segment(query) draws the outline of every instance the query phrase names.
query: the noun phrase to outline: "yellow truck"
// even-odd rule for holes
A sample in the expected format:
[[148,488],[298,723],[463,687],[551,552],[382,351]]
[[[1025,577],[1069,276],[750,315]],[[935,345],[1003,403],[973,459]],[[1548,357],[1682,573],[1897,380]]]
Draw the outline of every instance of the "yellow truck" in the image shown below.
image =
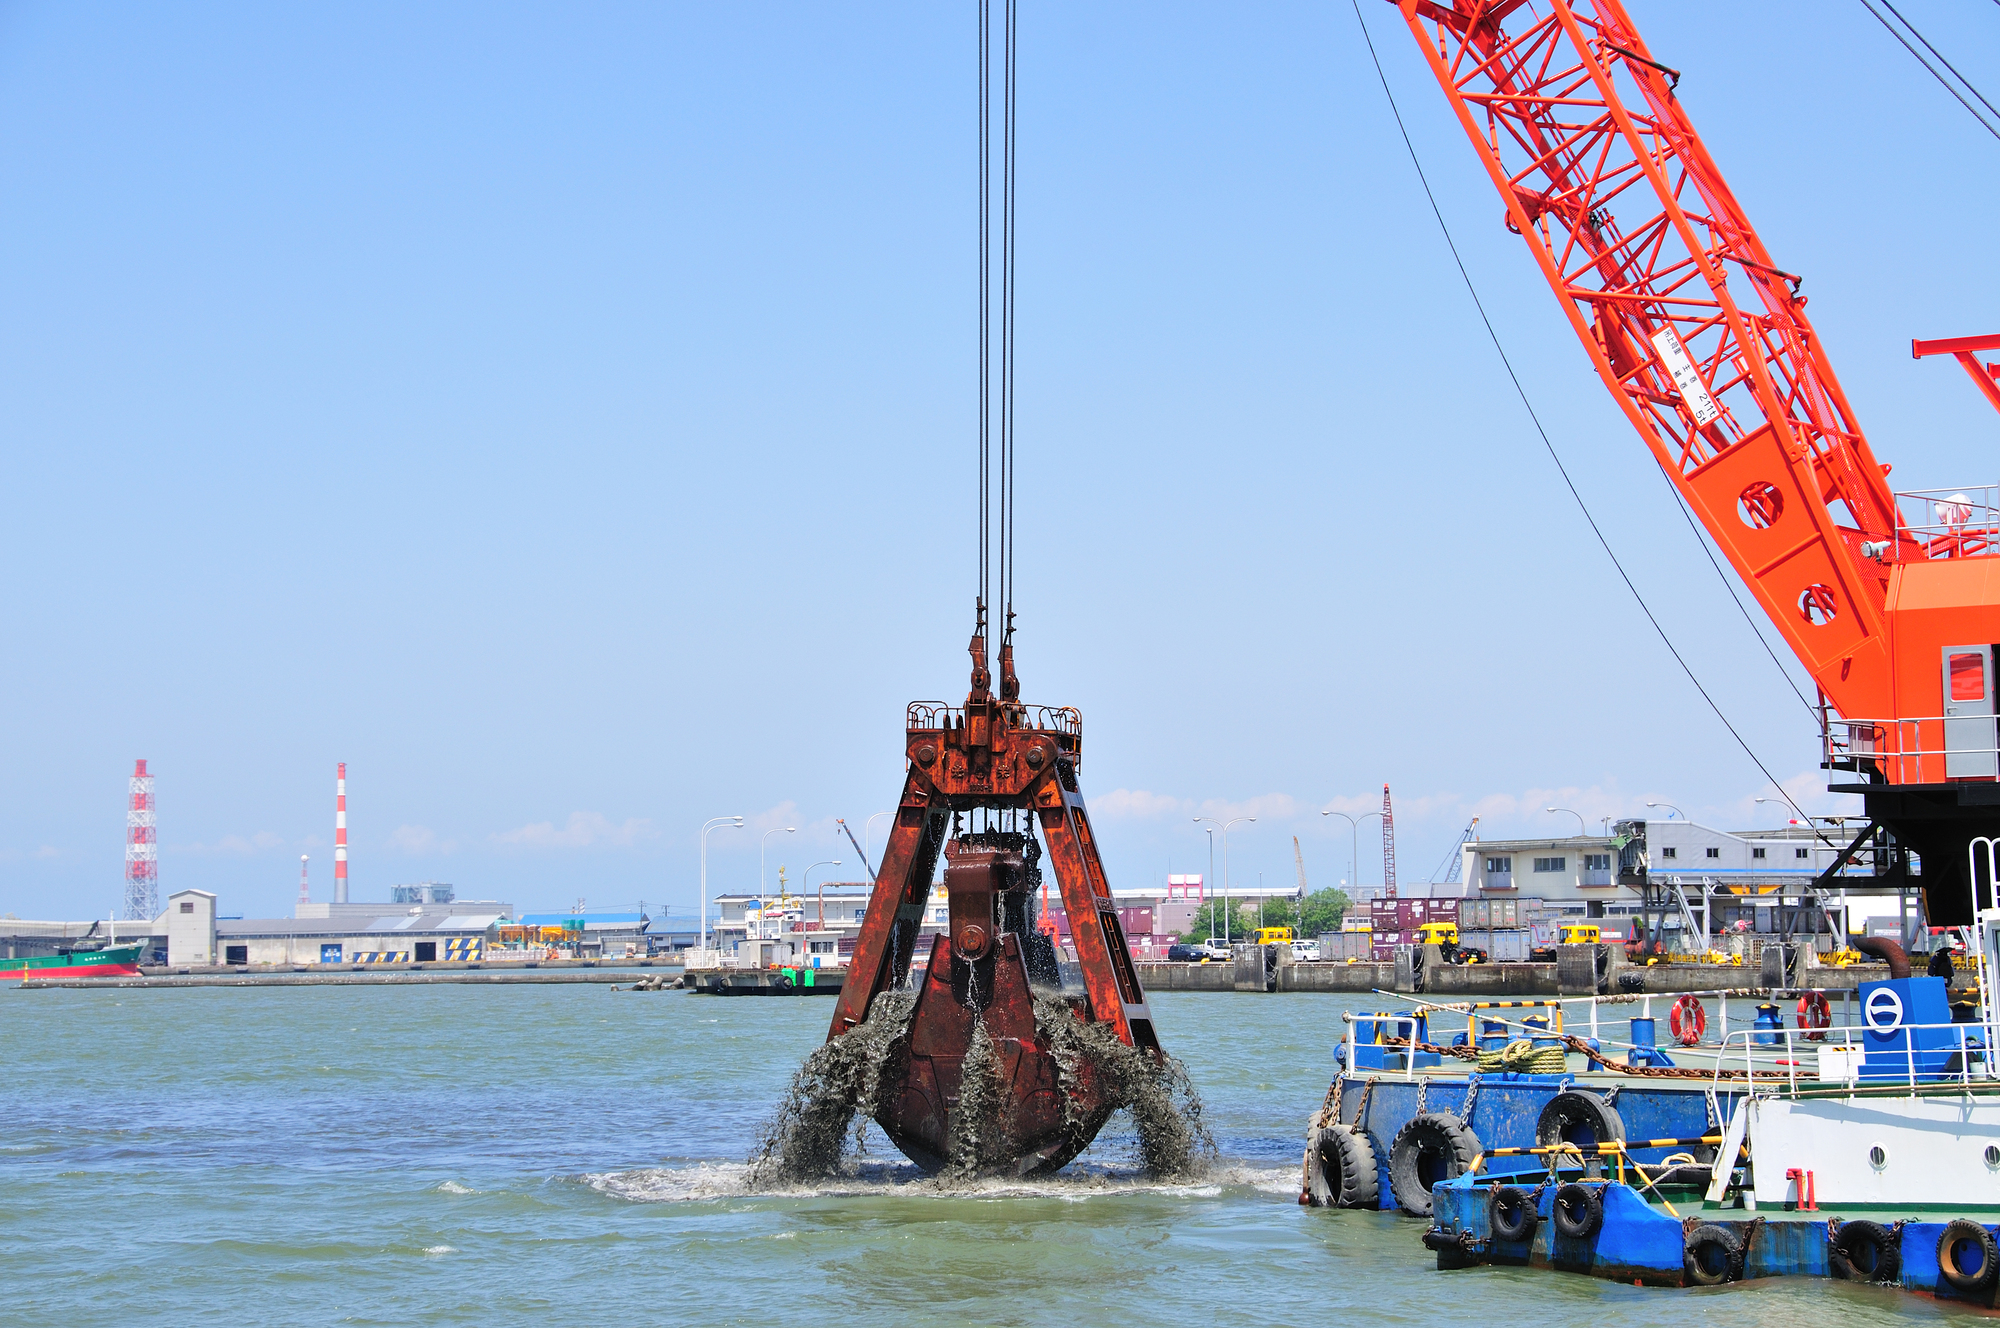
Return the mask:
[[1260,927],[1255,932],[1255,944],[1293,944],[1296,940],[1295,930],[1290,927]]
[[1445,961],[1452,964],[1474,964],[1490,962],[1486,951],[1460,945],[1457,923],[1447,921],[1435,921],[1424,924],[1417,929],[1417,943],[1421,945],[1437,944]]

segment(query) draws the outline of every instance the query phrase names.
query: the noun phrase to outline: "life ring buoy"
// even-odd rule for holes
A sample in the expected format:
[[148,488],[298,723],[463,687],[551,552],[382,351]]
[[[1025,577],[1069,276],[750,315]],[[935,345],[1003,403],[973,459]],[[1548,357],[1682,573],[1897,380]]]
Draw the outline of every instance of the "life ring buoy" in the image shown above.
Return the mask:
[[1691,994],[1680,996],[1671,1009],[1669,1018],[1671,1035],[1683,1046],[1692,1047],[1700,1042],[1706,1026],[1705,1010],[1699,999]]
[[1827,996],[1823,991],[1813,990],[1802,995],[1797,1006],[1797,1024],[1809,1041],[1823,1041],[1827,1035],[1825,1031],[1831,1024],[1831,1012]]

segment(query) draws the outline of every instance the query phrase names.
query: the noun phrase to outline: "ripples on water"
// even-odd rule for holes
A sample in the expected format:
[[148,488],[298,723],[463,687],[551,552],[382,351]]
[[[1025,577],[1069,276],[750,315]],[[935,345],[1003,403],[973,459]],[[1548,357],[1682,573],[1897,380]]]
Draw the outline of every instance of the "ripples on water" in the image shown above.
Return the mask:
[[1318,996],[1159,995],[1152,999],[1163,1042],[1187,1063],[1221,1153],[1218,1169],[1195,1184],[1155,1183],[1139,1174],[1136,1138],[1121,1116],[1057,1178],[943,1186],[910,1168],[871,1126],[867,1152],[834,1182],[752,1194],[747,1159],[796,1066],[824,1035],[830,1001],[707,998],[583,987],[0,992],[0,1270],[0,1325],[214,1322],[404,1324],[768,1324],[781,1317],[864,1313],[902,1325],[1410,1322],[1683,1324],[1716,1317],[1746,1328],[1833,1328],[1955,1313],[1891,1293],[1805,1280],[1707,1292],[1643,1290],[1513,1269],[1438,1274],[1412,1220],[1297,1208],[1300,1130],[1324,1091],[1342,1010],[1373,1003]]

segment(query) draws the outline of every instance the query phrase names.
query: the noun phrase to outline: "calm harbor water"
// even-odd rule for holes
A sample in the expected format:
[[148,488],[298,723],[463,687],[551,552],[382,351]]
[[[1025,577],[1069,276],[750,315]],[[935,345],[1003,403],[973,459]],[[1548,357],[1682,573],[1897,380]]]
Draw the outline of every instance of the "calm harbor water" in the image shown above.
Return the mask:
[[0,992],[1,1325],[232,1322],[271,1324],[749,1324],[860,1312],[894,1325],[1412,1322],[1674,1324],[1724,1317],[1734,1326],[1831,1328],[1961,1313],[1890,1293],[1811,1280],[1699,1292],[1646,1290],[1510,1269],[1437,1273],[1412,1219],[1301,1209],[1295,1203],[1301,1127],[1325,1091],[1342,1011],[1380,1003],[1326,996],[1161,994],[1153,999],[1164,1042],[1188,1063],[1224,1157],[1204,1182],[1163,1187],[1136,1179],[1123,1118],[1056,1180],[943,1193],[902,1165],[879,1134],[858,1177],[811,1193],[747,1194],[744,1161],[797,1063],[823,1037],[831,1002],[612,992],[602,987],[437,987]]

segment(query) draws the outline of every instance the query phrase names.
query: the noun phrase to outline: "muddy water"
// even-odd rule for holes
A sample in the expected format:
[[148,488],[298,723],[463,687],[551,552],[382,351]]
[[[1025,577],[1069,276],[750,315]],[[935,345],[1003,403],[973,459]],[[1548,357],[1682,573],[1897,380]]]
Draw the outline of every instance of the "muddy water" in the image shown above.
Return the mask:
[[1367,1003],[1326,996],[1157,995],[1152,1001],[1164,1042],[1185,1061],[1221,1157],[1200,1182],[1146,1179],[1137,1135],[1124,1113],[1058,1178],[939,1188],[907,1167],[871,1126],[854,1176],[754,1193],[746,1163],[794,1071],[824,1035],[830,1002],[614,993],[595,987],[0,992],[0,1267],[6,1270],[0,1325],[215,1321],[269,1324],[768,1324],[781,1317],[864,1314],[895,1325],[1245,1323],[1582,1323],[1835,1328],[1941,1315],[1935,1305],[1818,1281],[1680,1294],[1509,1270],[1436,1273],[1410,1220],[1296,1207],[1300,1130],[1324,1089],[1341,1010]]

